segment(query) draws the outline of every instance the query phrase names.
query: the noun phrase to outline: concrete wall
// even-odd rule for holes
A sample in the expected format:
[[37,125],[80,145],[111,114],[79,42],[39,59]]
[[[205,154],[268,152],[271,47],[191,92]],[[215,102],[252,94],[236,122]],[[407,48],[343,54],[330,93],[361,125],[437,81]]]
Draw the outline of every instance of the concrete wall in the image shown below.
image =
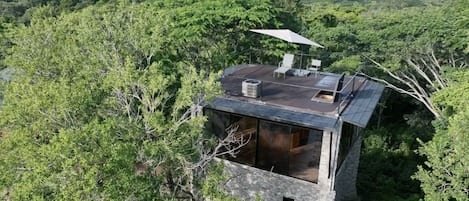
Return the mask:
[[284,197],[290,198],[296,201],[308,201],[329,200],[333,200],[334,192],[320,192],[320,188],[318,184],[313,183],[278,174],[240,164],[225,160],[217,159],[224,164],[224,171],[227,175],[229,179],[226,182],[224,188],[230,194],[245,200],[256,200],[256,195],[266,201],[282,201]]
[[356,179],[358,170],[361,144],[362,140],[361,133],[351,147],[349,152],[336,175],[335,180],[335,184],[334,189],[336,192],[336,200],[339,201],[358,200],[356,189]]
[[325,130],[323,133],[322,145],[321,152],[319,168],[318,181],[319,188],[322,189],[321,194],[323,194],[323,200],[334,200],[334,194],[332,185],[334,176],[333,172],[334,162],[334,156],[336,152],[337,140],[337,134],[334,132]]

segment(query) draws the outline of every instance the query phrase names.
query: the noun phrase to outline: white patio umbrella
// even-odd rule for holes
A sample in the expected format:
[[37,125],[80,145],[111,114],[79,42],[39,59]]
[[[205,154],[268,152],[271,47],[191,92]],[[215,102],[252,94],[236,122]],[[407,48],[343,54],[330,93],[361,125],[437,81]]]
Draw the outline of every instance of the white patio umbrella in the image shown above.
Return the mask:
[[288,29],[252,29],[249,31],[267,35],[268,35],[293,43],[302,44],[324,48],[323,46],[300,35]]
[[[288,29],[251,29],[250,31],[275,37],[291,43],[303,44],[317,47],[324,48],[323,46],[300,35]],[[302,66],[303,57],[303,53],[301,53],[300,66]]]

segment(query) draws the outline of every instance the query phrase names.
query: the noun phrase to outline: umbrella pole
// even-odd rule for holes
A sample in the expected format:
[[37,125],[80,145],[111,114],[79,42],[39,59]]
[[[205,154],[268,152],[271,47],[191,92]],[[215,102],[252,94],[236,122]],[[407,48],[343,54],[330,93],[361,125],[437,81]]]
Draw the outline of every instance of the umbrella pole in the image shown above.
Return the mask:
[[304,46],[302,45],[300,45],[300,50],[301,48],[300,55],[300,69],[303,69],[302,63],[303,59],[303,54]]
[[300,69],[302,69],[302,65],[303,55],[304,54],[300,53],[301,57],[300,55]]

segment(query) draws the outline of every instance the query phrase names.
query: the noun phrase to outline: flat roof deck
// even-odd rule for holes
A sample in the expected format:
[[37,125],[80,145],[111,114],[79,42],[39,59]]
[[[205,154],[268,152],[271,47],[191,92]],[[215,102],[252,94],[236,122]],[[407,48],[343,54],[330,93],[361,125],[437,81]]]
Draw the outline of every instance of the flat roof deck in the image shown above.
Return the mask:
[[[338,92],[340,96],[338,101],[331,103],[323,102],[311,99],[320,91],[327,91],[334,92],[341,75],[329,73],[313,73],[308,76],[298,76],[288,75],[277,78],[273,76],[274,71],[277,67],[273,66],[256,64],[247,64],[245,65],[239,65],[230,69],[226,70],[224,75],[221,79],[222,86],[225,91],[225,98],[253,103],[264,105],[269,105],[289,110],[298,111],[306,113],[325,115],[330,115],[334,116],[342,112],[353,99],[345,99],[345,97],[353,91],[355,95],[366,81],[366,79],[362,77],[345,76],[343,82],[343,86],[342,90]],[[253,79],[262,81],[261,97],[257,98],[251,98],[243,96],[242,91],[242,82],[247,79]]]

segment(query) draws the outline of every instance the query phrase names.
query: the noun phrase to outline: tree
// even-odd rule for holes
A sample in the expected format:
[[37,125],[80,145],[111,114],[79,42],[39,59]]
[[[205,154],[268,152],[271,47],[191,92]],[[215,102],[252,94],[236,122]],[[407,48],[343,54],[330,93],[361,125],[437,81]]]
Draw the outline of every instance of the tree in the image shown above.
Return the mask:
[[469,145],[466,140],[469,136],[468,128],[469,122],[469,112],[467,109],[451,118],[448,129],[438,130],[433,139],[427,143],[420,149],[420,153],[426,156],[428,160],[425,162],[425,166],[419,166],[419,171],[415,174],[414,178],[418,179],[421,183],[421,187],[425,193],[425,200],[456,200],[461,201],[466,200],[469,196],[469,157],[466,152]]
[[468,141],[466,140],[469,136],[469,107],[467,106],[469,84],[469,70],[464,69],[451,72],[446,78],[449,82],[448,87],[438,92],[432,97],[436,105],[443,108],[444,120],[447,120],[449,125],[446,127],[446,122],[440,123],[432,140],[427,143],[421,143],[424,145],[419,149],[419,153],[427,157],[427,160],[424,166],[418,166],[419,170],[413,177],[419,180],[422,188],[425,193],[425,200],[467,200],[469,193],[469,157],[467,154]]
[[[75,0],[5,0],[0,0],[0,18],[4,18],[7,22],[14,23],[27,23],[31,20],[32,14],[37,8],[42,6],[49,5],[53,7],[53,9],[57,14],[64,11],[71,11],[80,9],[98,2],[97,0],[85,0],[81,1]],[[101,0],[103,2],[107,0]]]
[[7,51],[6,50],[9,45],[8,38],[6,32],[8,25],[6,25],[3,18],[1,16],[0,19],[0,70],[4,69],[6,67],[4,63],[4,59]]
[[229,138],[219,142],[203,130],[206,119],[200,109],[221,92],[217,80],[220,74],[195,68],[190,61],[174,60],[166,54],[169,42],[165,38],[168,25],[159,2],[138,4],[122,3],[115,5],[93,6],[78,12],[47,18],[48,8],[42,8],[37,11],[29,26],[21,26],[13,33],[11,55],[6,56],[7,65],[15,69],[14,79],[6,86],[3,103],[0,113],[0,198],[10,200],[163,200],[184,199],[195,200],[211,196],[212,191],[199,191],[202,187],[213,180],[205,177],[209,169],[211,159],[217,155],[217,149],[236,139]]
[[[397,82],[391,83],[381,79],[390,87],[401,93],[407,94],[425,105],[428,110],[432,112],[436,120],[434,124],[436,132],[432,140],[426,143],[419,141],[423,145],[418,152],[428,160],[423,165],[419,165],[414,177],[420,181],[426,200],[466,200],[468,196],[468,172],[467,165],[469,161],[463,148],[468,146],[464,140],[468,133],[464,130],[467,123],[467,111],[465,107],[468,98],[465,92],[467,88],[467,55],[464,51],[467,47],[467,26],[469,22],[467,18],[453,19],[467,15],[467,5],[457,0],[447,5],[425,14],[421,14],[417,17],[404,19],[396,25],[392,24],[383,29],[383,38],[391,42],[383,42],[383,46],[376,45],[374,51],[388,53],[380,55],[373,53],[367,54],[365,58],[369,60],[380,69],[384,71]],[[394,43],[393,38],[399,38],[407,45],[401,45]],[[393,26],[399,27],[398,29],[390,28]],[[385,51],[387,47],[392,51]]]
[[[388,81],[381,79],[376,79],[384,82],[387,86],[401,93],[406,94],[423,104],[439,120],[442,115],[441,110],[433,104],[431,98],[432,94],[441,90],[447,87],[447,82],[444,78],[444,73],[453,69],[463,68],[467,67],[468,58],[464,51],[467,46],[466,40],[468,35],[465,33],[469,24],[469,20],[464,18],[457,20],[453,20],[459,16],[464,16],[467,11],[467,5],[460,2],[455,2],[439,7],[430,9],[424,13],[420,12],[421,8],[407,10],[405,14],[401,14],[391,18],[377,21],[382,27],[387,24],[390,25],[383,28],[378,28],[377,35],[367,31],[363,34],[366,38],[377,37],[385,39],[381,45],[373,41],[372,52],[365,54],[365,58],[369,60],[374,65],[385,72],[389,77]],[[378,23],[372,27],[381,27]]]
[[231,135],[221,140],[209,136],[204,129],[205,118],[200,109],[221,92],[216,80],[221,75],[215,70],[240,58],[236,44],[249,44],[244,32],[251,26],[263,26],[271,23],[278,24],[275,15],[276,9],[270,6],[267,1],[213,1],[163,1],[140,3],[129,3],[124,1],[116,5],[111,4],[92,6],[79,11],[55,16],[50,14],[51,7],[37,8],[29,26],[20,26],[11,33],[12,47],[5,63],[15,69],[14,79],[6,85],[3,105],[0,111],[0,149],[5,151],[0,152],[0,198],[22,200],[102,199],[107,200],[141,200],[150,199],[165,200],[180,199],[199,200],[203,198],[218,199],[228,198],[220,191],[216,182],[220,182],[219,168],[211,169],[211,160],[219,154],[232,153],[245,142]]
[[[365,7],[357,5],[345,7],[339,5],[317,4],[312,4],[304,15],[304,20],[310,23],[309,30],[310,36],[326,46],[325,50],[322,56],[326,66],[325,70],[332,71],[349,72],[360,71],[372,78],[377,78],[389,87],[412,97],[424,105],[436,118],[440,118],[442,112],[431,103],[431,94],[445,87],[446,83],[442,76],[448,68],[460,68],[466,66],[469,59],[463,51],[467,48],[467,28],[469,24],[469,19],[459,17],[467,15],[467,5],[459,1],[454,1],[438,7],[412,7],[401,10],[384,10],[379,13]],[[376,71],[376,67],[383,72]]]
[[216,71],[224,68],[228,66],[239,64],[247,61],[249,53],[249,47],[258,45],[249,38],[249,29],[265,27],[278,27],[283,25],[282,21],[277,17],[281,9],[273,6],[270,0],[253,1],[249,0],[243,0],[239,1],[231,0],[223,1],[217,0],[195,1],[178,1],[167,0],[163,4],[162,16],[165,16],[165,21],[170,22],[167,27],[163,29],[165,36],[164,40],[168,47],[168,52],[172,60],[184,60],[189,62],[197,68]]
[[[467,105],[459,100],[468,100],[455,92],[467,89],[452,87],[463,83],[462,76],[451,76],[451,72],[462,72],[467,69],[468,57],[467,53],[468,13],[467,3],[460,1],[439,2],[433,6],[423,6],[431,1],[422,1],[420,7],[407,7],[398,9],[383,9],[381,2],[368,4],[364,0],[358,3],[343,2],[339,4],[314,3],[307,5],[302,17],[308,25],[307,30],[309,37],[326,46],[322,54],[318,54],[324,62],[324,71],[352,72],[359,71],[370,78],[381,81],[405,96],[393,96],[387,102],[399,102],[394,104],[386,104],[385,112],[390,113],[391,123],[386,123],[382,129],[367,131],[364,137],[359,174],[358,190],[362,189],[362,199],[388,199],[392,200],[407,199],[415,199],[422,193],[415,187],[418,181],[412,181],[409,177],[417,170],[416,166],[424,161],[426,154],[416,157],[412,152],[419,144],[415,138],[419,138],[425,142],[431,139],[427,135],[435,130],[428,122],[437,118],[440,126],[439,133],[447,133],[445,126],[448,122],[449,114],[453,115],[462,110],[460,105]],[[434,177],[432,166],[438,166],[437,160],[447,162],[451,159],[444,156],[428,152],[433,157],[439,159],[421,167],[430,177]],[[380,161],[385,161],[394,165],[383,167]],[[437,181],[438,177],[432,179],[424,185],[432,186],[432,181]],[[453,146],[449,146],[444,149],[451,152]],[[435,188],[421,189],[426,192]],[[449,90],[455,93],[449,96]],[[454,80],[460,84],[453,85]],[[449,140],[448,145],[455,142]],[[429,116],[427,110],[432,112]],[[417,105],[412,103],[419,101]]]

